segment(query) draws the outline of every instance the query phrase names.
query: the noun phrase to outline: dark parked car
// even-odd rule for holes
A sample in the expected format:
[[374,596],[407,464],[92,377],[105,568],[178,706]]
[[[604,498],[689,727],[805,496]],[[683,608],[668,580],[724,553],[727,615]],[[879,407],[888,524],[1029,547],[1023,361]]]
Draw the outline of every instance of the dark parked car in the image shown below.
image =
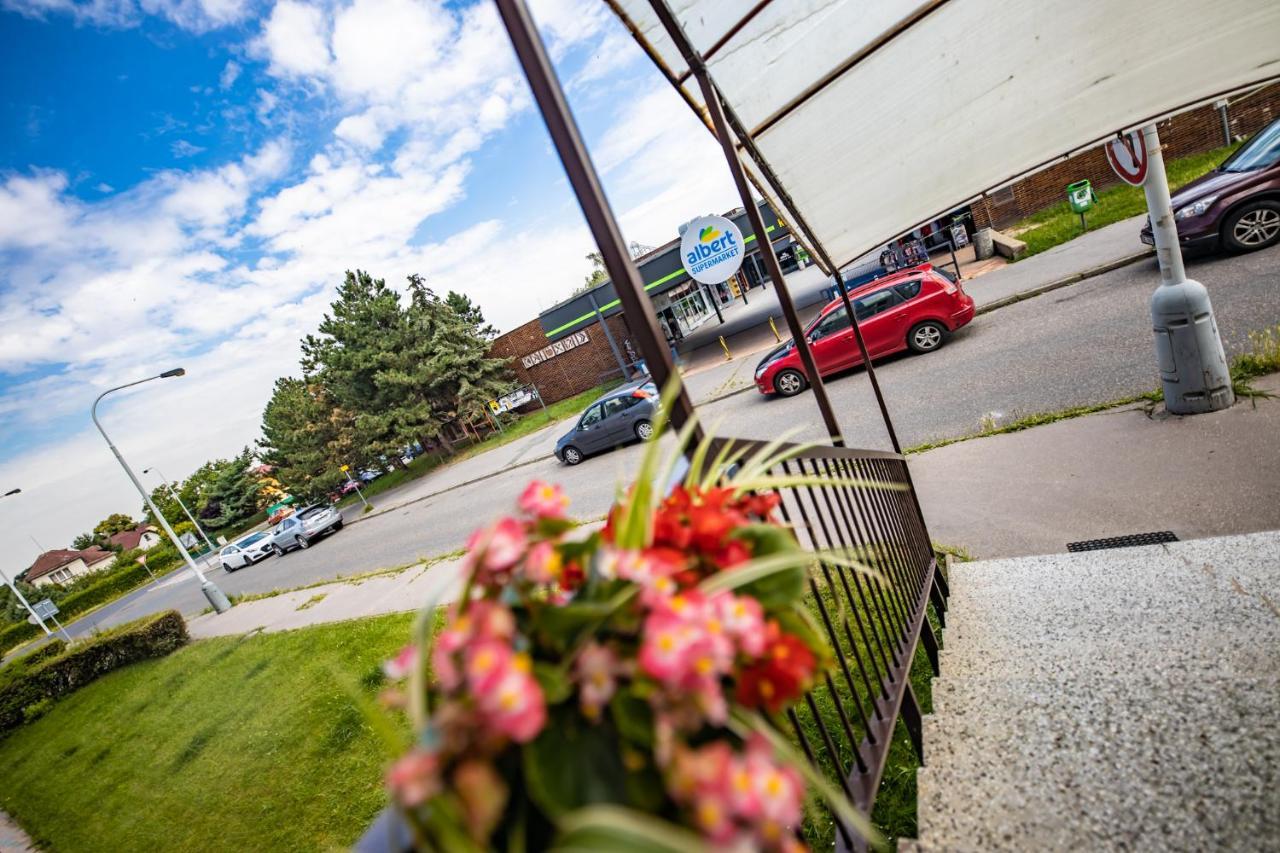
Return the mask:
[[[1181,246],[1193,250],[1222,249],[1239,252],[1262,249],[1280,242],[1280,118],[1261,130],[1217,168],[1179,190],[1171,199]],[[1140,235],[1143,242],[1152,246],[1153,241],[1149,219]]]
[[613,448],[635,440],[646,441],[654,435],[652,422],[658,403],[657,387],[647,378],[623,386],[601,397],[589,406],[572,429],[558,440],[555,451],[557,458],[569,465],[576,465],[589,454]]

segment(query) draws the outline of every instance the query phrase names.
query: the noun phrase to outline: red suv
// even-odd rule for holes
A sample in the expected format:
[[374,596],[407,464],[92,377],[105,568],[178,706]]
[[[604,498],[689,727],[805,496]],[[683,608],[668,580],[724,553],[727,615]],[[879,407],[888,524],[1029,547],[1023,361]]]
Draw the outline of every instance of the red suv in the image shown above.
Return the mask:
[[[970,322],[975,314],[974,301],[956,281],[925,263],[863,285],[849,293],[868,351],[873,359],[910,349],[921,354],[941,347],[947,335]],[[823,376],[860,365],[862,358],[842,300],[836,298],[805,329],[814,357]],[[768,353],[757,367],[755,374],[757,389],[765,395],[776,394],[787,397],[800,393],[809,384],[793,341],[788,341]]]

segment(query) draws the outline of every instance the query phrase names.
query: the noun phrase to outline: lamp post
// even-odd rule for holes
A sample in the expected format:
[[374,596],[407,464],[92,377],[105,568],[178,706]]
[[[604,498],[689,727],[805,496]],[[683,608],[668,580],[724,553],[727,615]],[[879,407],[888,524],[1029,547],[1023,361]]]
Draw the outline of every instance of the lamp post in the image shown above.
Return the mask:
[[[31,606],[25,597],[17,587],[15,581],[9,579],[6,574],[0,571],[0,577],[11,590],[23,606],[36,621],[46,635],[52,636],[52,632],[45,623],[43,619]],[[4,493],[3,497],[8,497],[21,493],[21,488],[14,488]]]
[[206,533],[180,498],[178,491],[158,468],[154,466],[143,470],[144,475],[154,470],[160,478],[162,482],[174,497],[186,516],[191,522],[199,534],[205,541],[211,552],[216,549]]
[[182,368],[175,368],[159,374],[109,389],[101,393],[94,402],[91,411],[92,420],[108,445],[111,451],[145,502],[185,561],[201,583],[201,590],[216,613],[226,612],[232,605],[224,593],[203,574],[185,547],[178,538],[164,516],[160,512],[139,480],[122,456],[103,428],[96,415],[97,406],[108,394],[153,380],[184,376],[186,371]]

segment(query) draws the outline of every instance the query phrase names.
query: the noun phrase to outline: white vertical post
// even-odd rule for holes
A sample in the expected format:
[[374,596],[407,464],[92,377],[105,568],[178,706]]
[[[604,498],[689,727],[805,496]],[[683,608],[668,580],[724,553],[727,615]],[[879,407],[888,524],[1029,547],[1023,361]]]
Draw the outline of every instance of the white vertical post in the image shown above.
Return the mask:
[[1178,414],[1194,414],[1224,409],[1235,403],[1230,374],[1207,290],[1202,284],[1186,277],[1157,129],[1154,124],[1148,124],[1141,131],[1147,159],[1147,173],[1143,184],[1162,281],[1150,300],[1157,359],[1167,411]]
[[32,607],[17,587],[15,582],[11,580],[0,570],[0,577],[16,596],[19,601],[31,616],[35,618],[38,625],[42,628],[46,635],[52,636],[52,633],[44,621]]

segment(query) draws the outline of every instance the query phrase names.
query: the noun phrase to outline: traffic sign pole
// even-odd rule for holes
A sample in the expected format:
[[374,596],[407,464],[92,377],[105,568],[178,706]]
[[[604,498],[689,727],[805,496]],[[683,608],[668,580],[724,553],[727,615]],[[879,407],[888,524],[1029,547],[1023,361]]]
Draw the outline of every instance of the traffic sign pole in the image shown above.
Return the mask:
[[46,635],[52,636],[52,633],[40,615],[34,610],[13,581],[8,578],[1,570],[0,577],[11,590],[23,606],[29,613],[31,617],[35,619]]
[[[1149,124],[1141,130],[1141,144],[1145,154],[1143,185],[1162,282],[1151,298],[1151,311],[1158,368],[1161,378],[1166,410],[1176,414],[1194,414],[1226,409],[1235,402],[1229,369],[1207,289],[1200,283],[1187,278],[1178,236],[1156,124]],[[1111,142],[1113,148],[1124,143]]]

